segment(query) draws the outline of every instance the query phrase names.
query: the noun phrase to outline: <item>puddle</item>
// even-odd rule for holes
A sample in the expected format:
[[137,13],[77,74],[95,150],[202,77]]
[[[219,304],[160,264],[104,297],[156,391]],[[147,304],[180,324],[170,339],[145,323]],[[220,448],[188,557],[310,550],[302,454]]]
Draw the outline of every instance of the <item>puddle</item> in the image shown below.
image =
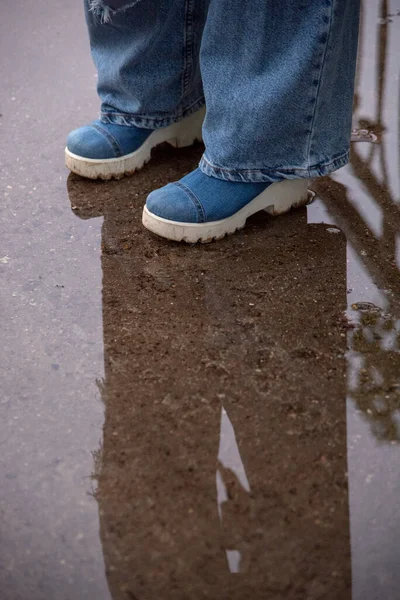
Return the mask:
[[354,144],[350,165],[333,177],[331,181],[319,182],[320,200],[309,208],[309,220],[335,223],[346,235],[348,244],[347,253],[348,318],[352,326],[347,336],[347,414],[353,590],[353,599],[397,598],[400,592],[398,537],[400,533],[399,488],[400,474],[399,464],[400,440],[399,416],[400,404],[399,302],[400,294],[397,255],[398,233],[400,229],[399,128],[399,110],[398,95],[400,46],[396,3],[381,4],[381,14],[377,3],[367,2],[364,7],[355,122],[355,127],[366,127],[378,136],[378,144]]
[[[399,161],[398,98],[400,41],[397,3],[364,2],[363,22],[352,157],[348,167],[313,184],[318,197],[310,206],[276,220],[257,214],[245,230],[217,244],[188,249],[150,236],[141,226],[141,207],[149,191],[191,170],[201,156],[201,146],[182,151],[161,148],[147,168],[133,178],[111,183],[87,182],[69,175],[66,186],[60,142],[71,127],[91,119],[98,106],[80,6],[50,11],[45,0],[37,0],[35,11],[7,3],[9,30],[0,42],[5,48],[0,73],[7,84],[1,92],[0,134],[7,140],[7,153],[2,150],[0,255],[2,323],[2,363],[0,493],[0,583],[4,600],[51,598],[55,600],[131,600],[137,598],[319,598],[347,600],[395,600],[399,597],[400,395]],[[69,39],[77,40],[71,55],[64,50]]]

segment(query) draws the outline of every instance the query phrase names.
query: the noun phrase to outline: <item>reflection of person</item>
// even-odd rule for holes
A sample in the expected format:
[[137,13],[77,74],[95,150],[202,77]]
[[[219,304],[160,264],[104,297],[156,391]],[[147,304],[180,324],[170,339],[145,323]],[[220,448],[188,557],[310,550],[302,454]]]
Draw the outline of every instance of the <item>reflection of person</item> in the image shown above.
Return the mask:
[[[330,234],[325,225],[307,225],[303,210],[274,222],[252,221],[244,247],[240,236],[227,241],[223,252],[194,247],[189,254],[176,245],[166,249],[163,240],[150,240],[140,229],[129,195],[132,186],[126,186],[128,200],[105,205],[102,244],[105,379],[102,393],[105,404],[104,440],[96,472],[102,541],[110,590],[114,600],[196,600],[221,598],[227,600],[296,598],[342,600],[351,599],[351,579],[347,484],[344,338],[340,321],[346,305],[346,243],[341,233]],[[232,422],[251,492],[244,490],[234,473],[225,468],[222,475],[228,495],[219,521],[216,498],[216,476],[221,402]],[[69,182],[71,201],[83,214],[87,205],[94,211],[110,188],[93,187],[73,178]],[[224,551],[233,549],[240,554],[239,574],[230,575]]]
[[102,104],[101,119],[72,132],[68,138],[66,154],[67,164],[71,170],[86,177],[107,179],[134,172],[149,160],[152,147],[164,141],[183,147],[201,137],[204,104],[208,107],[202,132],[207,149],[198,168],[177,183],[168,185],[150,194],[143,215],[145,227],[167,238],[192,242],[222,237],[244,226],[248,216],[263,209],[278,214],[305,203],[307,196],[307,179],[332,172],[348,162],[359,15],[359,0],[203,0],[86,0],[86,12],[93,54],[99,77],[98,89]]

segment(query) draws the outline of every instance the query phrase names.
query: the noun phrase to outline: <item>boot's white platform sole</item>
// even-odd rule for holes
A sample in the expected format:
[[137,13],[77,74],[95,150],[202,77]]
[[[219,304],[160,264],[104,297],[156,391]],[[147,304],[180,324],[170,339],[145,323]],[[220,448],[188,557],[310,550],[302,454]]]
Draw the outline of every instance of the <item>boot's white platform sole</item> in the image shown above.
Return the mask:
[[287,212],[291,209],[307,205],[310,199],[309,184],[308,180],[286,180],[272,184],[268,188],[235,214],[225,219],[206,223],[183,223],[164,219],[150,212],[145,205],[143,212],[143,226],[155,234],[170,240],[194,244],[198,242],[205,243],[220,239],[244,227],[248,217],[260,211],[264,210],[272,215],[279,215]]
[[152,148],[166,142],[175,147],[180,148],[190,146],[196,141],[202,141],[202,126],[205,114],[205,107],[179,122],[168,127],[156,129],[147,139],[137,151],[121,157],[109,159],[91,159],[76,155],[65,148],[65,162],[68,169],[74,173],[87,178],[109,180],[113,178],[119,179],[126,175],[130,175],[139,170],[150,160]]

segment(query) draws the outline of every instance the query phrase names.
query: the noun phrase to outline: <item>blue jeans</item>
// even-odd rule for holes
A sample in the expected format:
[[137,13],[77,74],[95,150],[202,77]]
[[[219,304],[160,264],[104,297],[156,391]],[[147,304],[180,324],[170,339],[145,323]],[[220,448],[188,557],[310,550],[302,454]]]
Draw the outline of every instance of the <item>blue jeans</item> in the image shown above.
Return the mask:
[[206,149],[199,166],[205,174],[226,180],[248,182],[275,182],[284,179],[307,178],[324,175],[346,164],[349,152],[359,19],[359,0],[135,0],[85,0],[92,52],[98,72],[98,90],[102,103],[102,121],[148,128],[164,127],[196,111],[205,103],[206,111],[203,133]]

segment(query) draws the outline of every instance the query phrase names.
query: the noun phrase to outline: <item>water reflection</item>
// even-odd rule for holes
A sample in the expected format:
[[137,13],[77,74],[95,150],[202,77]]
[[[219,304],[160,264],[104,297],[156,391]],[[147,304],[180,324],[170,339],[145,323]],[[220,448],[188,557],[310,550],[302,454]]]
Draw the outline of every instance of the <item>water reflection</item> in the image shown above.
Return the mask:
[[[147,192],[193,168],[201,149],[190,154],[162,150],[151,167],[131,180],[107,184],[88,184],[70,176],[69,189],[74,211],[83,218],[104,216],[102,252],[105,379],[101,388],[106,411],[103,443],[96,462],[97,496],[108,581],[113,599],[291,598],[398,599],[398,502],[399,488],[397,444],[399,437],[399,303],[400,295],[396,246],[399,228],[397,134],[387,123],[387,115],[397,115],[398,105],[393,110],[390,82],[394,54],[388,3],[384,2],[364,2],[364,24],[355,128],[376,135],[356,134],[372,144],[354,144],[349,168],[315,183],[320,200],[308,210],[308,225],[305,210],[274,221],[259,214],[245,231],[214,246],[187,249],[151,237],[140,228],[140,209]],[[347,474],[347,451],[349,456],[353,589],[351,572]],[[348,401],[349,442],[346,446],[346,394]],[[378,29],[377,44],[371,42],[374,29]],[[377,84],[371,85],[371,74],[378,73]]]
[[130,180],[108,184],[83,182],[71,176],[69,182],[70,201],[79,217],[104,216],[102,248],[105,379],[101,386],[105,409],[104,435],[95,473],[101,525],[101,535],[110,590],[114,599],[151,598],[177,599],[294,597],[345,599],[351,597],[351,575],[346,452],[346,322],[343,316],[346,305],[346,239],[326,225],[307,224],[306,209],[276,220],[258,215],[245,231],[218,244],[190,249],[151,237],[140,226],[141,199],[150,185],[190,169],[198,154],[186,155],[163,149],[153,166]]
[[393,441],[400,438],[398,419],[400,412],[400,395],[397,390],[400,383],[399,354],[400,285],[398,253],[400,218],[398,133],[399,97],[393,94],[399,74],[398,53],[400,46],[396,40],[393,27],[397,25],[397,12],[387,0],[378,2],[364,2],[355,112],[357,129],[366,128],[380,143],[353,144],[349,168],[338,174],[315,182],[315,188],[327,209],[329,216],[346,234],[350,245],[349,254],[356,252],[359,261],[373,283],[381,292],[380,307],[373,302],[358,301],[366,293],[356,287],[351,292],[348,315],[355,328],[349,336],[350,397],[371,424],[372,433],[380,440]]
[[359,410],[363,412],[370,423],[372,432],[380,441],[393,441],[400,440],[400,322],[389,315],[384,313],[375,305],[367,303],[361,303],[353,307],[361,314],[358,324],[350,337],[351,357],[351,365],[357,365],[350,380],[350,396]]
[[378,138],[376,144],[353,144],[350,165],[333,176],[314,183],[320,198],[309,210],[309,221],[336,223],[347,236],[348,336],[348,454],[349,466],[352,554],[353,600],[368,600],[378,598],[397,600],[400,592],[399,563],[400,507],[399,432],[400,397],[399,352],[400,286],[399,271],[400,188],[399,115],[400,111],[398,90],[400,43],[400,20],[397,14],[396,3],[383,0],[364,0],[354,126],[358,129],[367,129]]

